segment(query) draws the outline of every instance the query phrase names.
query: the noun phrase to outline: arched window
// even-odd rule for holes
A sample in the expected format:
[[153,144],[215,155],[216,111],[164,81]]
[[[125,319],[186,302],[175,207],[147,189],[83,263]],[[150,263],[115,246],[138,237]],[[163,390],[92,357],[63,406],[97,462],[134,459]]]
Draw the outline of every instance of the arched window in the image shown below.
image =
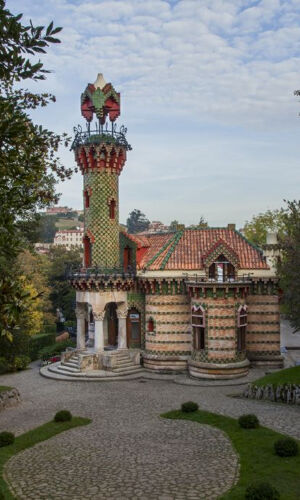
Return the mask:
[[116,201],[113,199],[112,199],[109,204],[109,215],[110,219],[115,219],[115,215]]
[[247,316],[247,306],[245,305],[240,307],[238,311],[237,326],[237,351],[240,352],[245,350],[246,348],[246,338]]
[[83,238],[84,250],[84,264],[85,268],[87,268],[91,267],[91,260],[92,260],[91,256],[92,248],[90,240],[88,236],[86,236]]
[[147,331],[149,332],[153,332],[154,330],[154,320],[151,318],[149,318],[147,325]]
[[85,208],[89,208],[90,202],[90,198],[89,194],[87,190],[85,190],[84,193],[84,200]]
[[192,326],[193,340],[193,344],[194,350],[200,350],[205,349],[205,310],[200,306],[193,306],[192,311]]
[[214,280],[220,282],[229,281],[233,281],[235,278],[235,270],[234,266],[230,263],[226,257],[222,253],[216,260],[216,261],[211,264],[209,268],[209,279]]

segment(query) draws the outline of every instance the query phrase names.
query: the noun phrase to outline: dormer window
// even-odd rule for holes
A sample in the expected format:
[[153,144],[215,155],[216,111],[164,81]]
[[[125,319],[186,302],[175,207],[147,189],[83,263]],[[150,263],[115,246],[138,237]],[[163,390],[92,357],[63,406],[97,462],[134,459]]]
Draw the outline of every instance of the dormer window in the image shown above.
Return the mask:
[[113,199],[112,199],[109,204],[109,216],[111,220],[115,219],[115,213],[116,205],[116,201]]
[[235,268],[222,253],[216,260],[216,261],[211,264],[209,268],[209,279],[219,282],[230,281],[234,281],[235,277]]

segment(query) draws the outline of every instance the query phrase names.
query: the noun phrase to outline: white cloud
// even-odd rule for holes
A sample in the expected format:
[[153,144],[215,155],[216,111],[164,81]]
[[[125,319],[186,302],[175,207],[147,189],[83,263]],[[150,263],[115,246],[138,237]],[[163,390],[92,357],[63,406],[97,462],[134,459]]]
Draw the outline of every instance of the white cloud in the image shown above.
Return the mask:
[[[163,178],[162,185],[169,183],[175,200],[180,197],[174,184],[176,178],[183,187],[191,181],[180,177],[182,165],[188,159],[191,170],[184,164],[185,175],[192,177],[197,170],[199,149],[193,149],[193,140],[203,145],[201,135],[206,126],[211,130],[208,142],[212,148],[217,139],[215,129],[232,129],[232,134],[245,129],[259,138],[267,132],[276,134],[276,154],[269,148],[270,159],[277,165],[279,153],[277,142],[285,140],[281,149],[288,151],[289,138],[284,139],[281,131],[287,129],[292,134],[300,133],[297,118],[297,102],[293,96],[293,90],[300,87],[299,70],[300,64],[300,0],[181,0],[174,2],[159,0],[97,0],[72,2],[67,0],[41,0],[33,4],[31,0],[9,0],[7,6],[14,12],[23,11],[26,18],[32,18],[35,24],[46,24],[51,20],[64,27],[61,46],[51,46],[44,63],[55,71],[43,86],[51,88],[57,95],[59,107],[55,111],[60,117],[55,116],[52,107],[46,120],[53,126],[69,129],[80,120],[79,97],[87,82],[93,81],[99,71],[122,92],[122,121],[131,125],[129,132],[135,141],[144,140],[143,145],[137,145],[137,156],[132,152],[130,170],[134,175],[133,185],[142,184],[137,178],[157,179]],[[235,183],[228,164],[222,164],[223,154],[215,158],[205,149],[207,165],[211,173],[221,169]],[[275,184],[280,181],[277,173],[276,180],[268,182],[267,194],[258,191],[258,204],[269,203],[280,198]],[[174,154],[171,128],[193,127],[193,133],[180,142],[180,147]],[[199,200],[180,208],[187,219]],[[150,130],[152,143],[148,145],[140,134],[141,128]],[[294,191],[295,178],[288,187],[288,177],[281,198]],[[250,160],[241,157],[240,161],[245,163],[245,179],[251,176]],[[227,155],[234,163],[235,153],[235,141],[231,140]],[[124,195],[124,202],[127,207],[134,193],[127,184],[125,173],[124,181],[128,190],[128,198]],[[222,184],[207,181],[207,186],[213,186],[221,200]],[[211,213],[216,213],[216,201],[204,200]],[[244,183],[237,181],[237,199],[248,198],[240,195]],[[224,205],[229,211],[230,199],[222,195]],[[147,209],[153,210],[151,187]],[[252,161],[261,165],[260,159],[251,154]],[[153,169],[153,160],[157,166],[157,173]],[[164,144],[160,144],[160,137],[164,137]],[[253,202],[245,210],[253,209]],[[165,156],[164,150],[173,151]],[[151,156],[152,148],[154,152],[154,160]]]

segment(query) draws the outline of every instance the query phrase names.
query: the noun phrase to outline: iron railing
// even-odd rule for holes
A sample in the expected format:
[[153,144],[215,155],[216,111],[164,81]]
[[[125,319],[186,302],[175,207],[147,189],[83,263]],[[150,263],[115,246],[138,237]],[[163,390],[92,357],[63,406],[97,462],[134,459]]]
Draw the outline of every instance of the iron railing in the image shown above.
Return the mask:
[[192,285],[204,283],[207,284],[240,284],[240,283],[244,284],[248,284],[252,283],[252,278],[250,272],[249,274],[245,274],[242,276],[229,277],[225,277],[221,278],[222,277],[212,278],[208,277],[200,276],[196,274],[194,276],[190,276],[187,274],[183,274],[184,277],[187,284],[192,284]]
[[108,268],[102,268],[96,267],[90,268],[76,267],[70,267],[67,272],[67,279],[73,280],[76,279],[88,279],[108,281],[111,279],[117,280],[118,279],[126,280],[127,279],[134,279],[136,276],[136,270],[131,267],[124,271],[124,269],[120,267]]
[[95,130],[90,130],[90,123],[87,124],[87,129],[83,132],[81,125],[73,128],[75,136],[72,144],[70,149],[73,150],[82,145],[95,144],[99,144],[104,142],[108,144],[115,144],[124,147],[127,151],[132,149],[126,138],[127,128],[122,125],[118,131],[115,123],[112,123],[111,128],[108,128],[108,124],[106,123],[105,127],[100,123],[95,122]]

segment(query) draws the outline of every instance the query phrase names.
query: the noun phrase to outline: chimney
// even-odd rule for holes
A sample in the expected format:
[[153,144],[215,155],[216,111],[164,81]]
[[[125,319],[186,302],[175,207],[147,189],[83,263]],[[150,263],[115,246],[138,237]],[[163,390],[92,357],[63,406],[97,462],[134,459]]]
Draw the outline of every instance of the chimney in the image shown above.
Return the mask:
[[267,232],[266,237],[266,244],[269,245],[274,245],[278,244],[278,242],[277,233]]
[[236,225],[233,223],[229,223],[227,227],[228,230],[230,230],[234,231],[236,229]]

